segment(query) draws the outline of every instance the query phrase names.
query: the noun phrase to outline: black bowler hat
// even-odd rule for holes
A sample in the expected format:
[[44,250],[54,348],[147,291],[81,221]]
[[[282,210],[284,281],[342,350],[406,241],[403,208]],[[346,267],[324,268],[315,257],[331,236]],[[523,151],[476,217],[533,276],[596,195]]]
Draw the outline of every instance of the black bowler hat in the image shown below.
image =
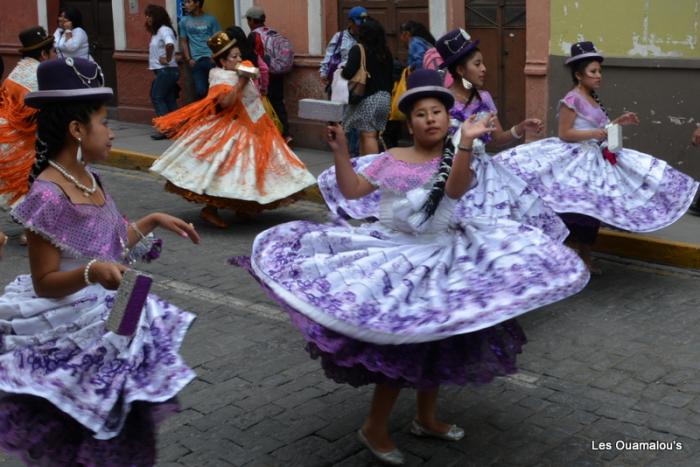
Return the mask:
[[21,53],[29,52],[33,50],[40,49],[53,44],[54,40],[53,36],[47,36],[47,33],[43,27],[38,26],[23,30],[19,34],[19,39],[22,45],[23,46],[17,50]]
[[567,65],[576,61],[588,58],[593,58],[598,60],[601,62],[605,59],[596,49],[593,43],[589,41],[584,41],[575,43],[571,47],[571,57],[566,60],[565,63]]
[[37,70],[37,78],[39,90],[25,95],[25,104],[32,107],[39,108],[48,103],[82,101],[88,100],[107,101],[114,95],[112,89],[104,86],[104,77],[98,64],[86,59],[69,57],[64,58],[48,60],[41,63]]
[[454,98],[452,94],[443,84],[443,78],[437,71],[428,69],[420,69],[411,73],[407,79],[407,90],[399,99],[398,107],[401,112],[408,115],[414,103],[420,99],[432,97],[441,100],[448,110],[454,105]]
[[435,47],[445,63],[440,65],[440,68],[445,68],[457,62],[472,50],[479,44],[479,40],[472,41],[470,35],[464,30],[460,28],[451,31],[436,40]]

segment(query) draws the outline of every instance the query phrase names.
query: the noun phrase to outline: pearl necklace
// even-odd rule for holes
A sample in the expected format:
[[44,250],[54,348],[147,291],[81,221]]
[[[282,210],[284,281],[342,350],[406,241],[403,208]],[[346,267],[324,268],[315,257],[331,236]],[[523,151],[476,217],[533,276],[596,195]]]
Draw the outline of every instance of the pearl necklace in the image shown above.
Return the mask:
[[82,184],[61,165],[53,160],[49,160],[49,164],[61,173],[64,177],[75,185],[79,189],[83,192],[85,197],[89,197],[96,192],[97,188],[97,183],[95,178],[91,172],[87,171],[88,174],[91,180],[91,187],[88,187]]

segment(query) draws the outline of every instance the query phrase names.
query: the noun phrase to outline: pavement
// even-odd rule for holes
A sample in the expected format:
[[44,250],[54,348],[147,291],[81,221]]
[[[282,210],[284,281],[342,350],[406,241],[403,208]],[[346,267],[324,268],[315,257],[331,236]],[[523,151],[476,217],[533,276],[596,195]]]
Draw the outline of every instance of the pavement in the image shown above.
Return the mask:
[[[391,422],[394,439],[407,456],[409,466],[557,466],[697,466],[700,453],[700,364],[697,341],[700,330],[700,272],[604,256],[598,258],[604,272],[574,297],[527,314],[520,320],[529,340],[519,361],[520,372],[483,386],[447,387],[440,392],[440,416],[465,428],[467,437],[456,443],[415,438],[406,431],[415,412],[414,391],[403,390]],[[161,180],[143,172],[101,166],[103,182],[125,215],[133,219],[154,211],[165,211],[194,223],[204,240],[198,247],[163,231],[164,249],[160,260],[141,267],[155,276],[155,293],[198,316],[183,344],[182,354],[198,375],[180,394],[181,412],[161,425],[158,438],[158,466],[354,467],[376,465],[354,437],[368,410],[371,387],[353,388],[327,380],[318,362],[307,357],[303,340],[284,313],[268,299],[248,273],[227,264],[227,257],[249,254],[255,234],[271,226],[298,218],[324,222],[328,213],[321,204],[304,201],[245,220],[223,212],[233,227],[221,231],[199,221],[197,206],[163,190]],[[0,228],[12,236],[0,265],[0,284],[8,284],[16,275],[28,272],[27,250],[16,243],[21,228],[2,215]],[[0,467],[21,465],[7,455],[0,454]]]
[[[687,268],[700,269],[700,217],[687,214],[670,226],[652,233],[636,234],[623,232],[603,228],[595,247],[598,252],[634,259]],[[149,136],[153,131],[149,125],[137,124],[119,121],[112,121],[111,126],[115,133],[114,149],[108,163],[116,167],[146,170],[155,159],[167,149],[170,144],[169,140],[153,141]],[[332,164],[332,153],[325,151],[295,147],[294,151],[307,166],[310,172],[316,176]],[[312,190],[308,200],[323,203],[320,193]]]

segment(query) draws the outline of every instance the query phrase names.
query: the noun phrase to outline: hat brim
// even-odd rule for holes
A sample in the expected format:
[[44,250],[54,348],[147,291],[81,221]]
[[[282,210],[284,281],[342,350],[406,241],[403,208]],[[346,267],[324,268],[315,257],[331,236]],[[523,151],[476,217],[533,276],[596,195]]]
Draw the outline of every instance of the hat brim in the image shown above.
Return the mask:
[[585,59],[590,58],[598,59],[600,62],[604,62],[604,57],[598,53],[596,52],[587,52],[589,53],[580,54],[573,57],[568,58],[565,62],[565,65],[567,65],[574,62]]
[[446,68],[462,59],[463,57],[477,47],[480,42],[481,41],[477,39],[469,44],[468,46],[461,50],[456,54],[450,57],[446,61],[443,57],[444,62],[438,66],[442,69]]
[[26,105],[35,108],[40,108],[46,104],[66,102],[83,101],[94,100],[106,102],[113,97],[113,89],[106,87],[100,87],[96,88],[75,89],[63,90],[50,90],[30,92],[26,94],[24,100]]
[[454,104],[454,97],[448,89],[441,86],[420,86],[407,91],[400,97],[398,104],[399,110],[407,116],[409,115],[411,108],[416,101],[426,98],[436,98],[444,103],[448,111]]
[[231,39],[227,44],[218,51],[217,52],[212,54],[212,58],[216,58],[218,57],[225,52],[229,50],[235,45],[237,44],[237,40],[235,39]]
[[23,53],[28,52],[46,47],[48,45],[53,45],[54,41],[54,37],[47,37],[46,39],[38,43],[28,47],[22,47],[18,49],[18,53]]

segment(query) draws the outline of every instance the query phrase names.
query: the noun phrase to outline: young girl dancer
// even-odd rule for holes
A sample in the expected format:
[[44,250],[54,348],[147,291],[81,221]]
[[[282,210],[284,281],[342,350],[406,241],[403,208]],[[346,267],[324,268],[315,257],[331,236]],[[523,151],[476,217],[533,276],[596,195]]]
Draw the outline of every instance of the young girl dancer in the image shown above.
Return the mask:
[[379,222],[354,227],[347,225],[318,225],[302,221],[283,224],[261,233],[255,240],[250,264],[243,258],[233,258],[232,263],[247,266],[271,296],[288,311],[294,325],[302,332],[311,356],[320,359],[328,378],[353,385],[377,384],[369,414],[357,436],[378,459],[398,466],[404,459],[390,437],[388,420],[401,387],[417,388],[417,414],[411,426],[412,434],[456,441],[465,434],[461,428],[437,419],[436,404],[439,387],[444,384],[486,383],[494,377],[516,371],[515,359],[526,339],[514,317],[577,292],[588,282],[587,269],[573,252],[537,229],[506,219],[461,218],[454,222],[452,213],[461,197],[481,182],[469,168],[474,139],[492,130],[494,117],[465,121],[457,135],[457,146],[448,138],[449,112],[455,98],[441,84],[441,76],[432,70],[418,70],[408,77],[408,89],[398,105],[407,116],[415,144],[409,148],[395,148],[380,155],[358,175],[352,167],[343,130],[338,126],[328,127],[328,141],[334,153],[338,186],[346,198],[359,198],[377,190],[380,194]]
[[176,138],[174,142],[150,169],[167,179],[166,190],[179,194],[188,200],[207,205],[201,210],[201,217],[217,227],[226,228],[228,224],[218,215],[217,208],[230,208],[243,215],[247,215],[289,204],[299,199],[305,189],[315,183],[315,179],[286,144],[270,117],[266,114],[257,89],[239,68],[242,63],[251,69],[247,76],[256,74],[251,62],[241,62],[241,48],[225,32],[219,32],[212,36],[208,43],[218,66],[210,70],[210,85],[208,95],[203,99],[155,120],[156,127],[162,132]]
[[[495,117],[495,128],[490,134],[480,137],[474,149],[471,168],[476,174],[479,184],[461,199],[454,213],[459,218],[483,217],[512,219],[539,228],[554,239],[564,241],[568,234],[566,227],[553,210],[520,178],[485,152],[484,143],[503,144],[514,141],[513,132],[503,131]],[[461,123],[472,116],[482,117],[488,114],[496,114],[497,110],[489,93],[476,89],[483,85],[485,69],[477,41],[472,41],[465,31],[459,29],[450,32],[437,40],[436,46],[444,60],[443,67],[447,67],[455,80],[451,89],[455,102],[450,110],[451,120],[451,132],[455,132]],[[379,196],[377,192],[356,200],[347,200],[337,188],[334,168],[330,168],[319,176],[318,185],[330,210],[341,215],[360,219],[378,216]],[[518,136],[526,129],[539,131],[542,122],[530,118],[517,126]],[[372,155],[353,160],[356,170],[362,170],[378,156]],[[475,85],[466,97],[463,82],[468,80]]]
[[[0,87],[0,208],[9,209],[26,194],[29,188],[28,178],[34,159],[34,150],[36,126],[35,119],[36,110],[24,104],[24,97],[28,92],[37,91],[36,70],[41,62],[50,58],[53,45],[53,40],[42,27],[38,26],[22,31],[19,35],[22,46],[19,50],[22,56],[16,67],[11,71]],[[0,230],[0,260],[3,254],[3,249],[7,241],[7,236]],[[26,239],[22,238],[20,243],[25,243]]]
[[97,439],[108,439],[118,435],[134,401],[161,402],[173,397],[194,377],[194,373],[182,360],[178,352],[186,331],[194,316],[154,296],[148,296],[134,339],[106,331],[105,325],[127,262],[142,255],[151,259],[156,252],[148,234],[157,227],[166,228],[198,244],[200,238],[191,225],[166,214],[154,213],[129,224],[121,215],[96,174],[86,164],[107,158],[113,136],[106,123],[107,111],[104,103],[112,97],[112,89],[103,87],[104,79],[98,65],[85,59],[67,58],[44,61],[37,70],[38,90],[25,96],[26,104],[40,109],[37,115],[37,157],[32,171],[30,192],[11,211],[12,218],[26,228],[31,275],[21,275],[8,285],[0,299],[0,391],[44,398],[91,431]]
[[[498,154],[495,159],[510,168],[528,182],[556,212],[561,213],[571,231],[570,240],[590,267],[590,252],[601,222],[632,232],[647,232],[660,229],[673,223],[689,208],[699,184],[690,177],[676,170],[664,161],[634,150],[625,148],[613,154],[606,148],[606,127],[611,121],[597,94],[602,82],[601,64],[604,60],[591,42],[580,42],[571,46],[571,57],[565,62],[570,68],[574,87],[559,103],[559,137],[545,139],[516,147]],[[639,124],[639,118],[633,112],[626,112],[611,122],[625,126]]]

